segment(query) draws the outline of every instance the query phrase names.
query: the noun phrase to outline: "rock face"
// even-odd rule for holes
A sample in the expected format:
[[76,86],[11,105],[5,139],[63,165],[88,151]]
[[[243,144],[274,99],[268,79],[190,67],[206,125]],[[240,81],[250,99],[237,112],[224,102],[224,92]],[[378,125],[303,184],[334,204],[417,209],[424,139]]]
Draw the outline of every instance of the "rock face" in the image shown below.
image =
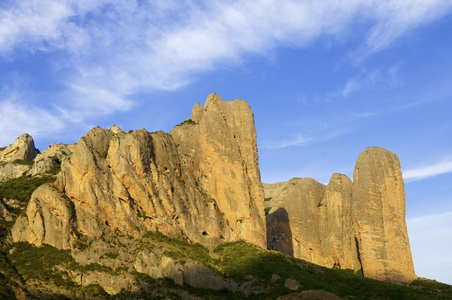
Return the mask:
[[333,267],[345,269],[359,270],[361,267],[358,259],[356,244],[354,236],[354,228],[352,216],[352,197],[353,185],[351,180],[346,175],[335,173],[332,176],[327,186],[322,200],[322,204],[320,208],[323,213],[323,219],[322,224],[323,230],[326,234],[323,242],[324,248],[329,246],[334,262]]
[[25,133],[15,140],[14,143],[6,147],[0,149],[0,182],[6,180],[19,177],[26,172],[30,170],[31,166],[26,162],[33,160],[39,152],[36,148],[35,150],[34,142],[31,136]]
[[264,184],[266,197],[273,198],[268,202],[273,206],[266,217],[268,242],[267,247],[323,266],[357,270],[362,269],[365,277],[396,283],[407,283],[416,278],[412,261],[405,219],[405,197],[403,180],[398,159],[396,155],[384,149],[375,147],[367,149],[360,155],[356,164],[353,183],[346,175],[334,174],[326,187],[309,178],[292,179],[287,182],[272,185]]
[[[176,126],[171,133],[182,161],[183,173],[190,171],[193,173],[193,178],[188,178],[189,184],[207,193],[208,197],[214,201],[228,222],[230,230],[221,234],[228,240],[242,239],[261,246],[265,246],[265,221],[263,200],[264,195],[261,183],[258,162],[257,148],[253,114],[248,104],[242,100],[236,100],[229,102],[224,102],[217,94],[210,94],[203,109],[199,104],[194,107],[191,122],[195,123],[182,126]],[[218,236],[218,232],[211,235]]]
[[72,204],[68,199],[64,197],[60,191],[50,184],[46,184],[41,186],[33,192],[29,203],[26,210],[26,216],[20,216],[17,220],[12,230],[13,241],[25,241],[39,246],[44,243],[52,245],[60,249],[66,249],[70,248],[70,240],[75,238],[71,233],[73,226],[74,217],[75,212]]
[[353,200],[353,215],[356,237],[358,242],[359,254],[363,269],[364,277],[394,282],[409,282],[416,277],[414,271],[405,219],[405,196],[404,185],[399,161],[396,155],[382,148],[372,147],[361,153],[357,161],[354,173]]
[[33,160],[36,156],[38,154],[38,150],[34,147],[34,142],[31,136],[26,133],[15,140],[14,143],[1,150],[0,151],[0,161],[28,160]]
[[[136,237],[148,231],[159,231],[167,235],[194,242],[213,248],[223,241],[235,241],[241,239],[265,248],[265,227],[263,201],[264,194],[260,181],[253,114],[247,103],[241,99],[225,103],[218,95],[213,94],[208,97],[204,107],[197,105],[193,108],[192,118],[174,128],[170,134],[160,132],[150,133],[143,129],[128,133],[123,132],[117,125],[109,129],[94,128],[69,149],[71,153],[70,158],[61,160],[61,170],[55,183],[57,190],[50,185],[40,187],[33,195],[27,210],[27,215],[16,222],[13,231],[13,241],[28,241],[35,244],[45,243],[64,249],[70,248],[75,238],[74,233],[92,238],[100,237],[115,230]],[[41,168],[35,167],[32,174],[39,174]]]
[[323,266],[359,270],[355,243],[353,233],[353,225],[351,221],[351,198],[352,182],[344,175],[334,174],[326,187],[310,178],[294,178],[285,183],[278,183],[274,185],[265,185],[266,196],[273,195],[271,202],[275,203],[267,216],[267,247]]
[[[322,266],[363,271],[365,277],[404,284],[415,278],[405,221],[405,196],[399,161],[395,154],[380,148],[368,148],[358,157],[353,182],[346,175],[334,174],[326,186],[310,178],[296,178],[284,183],[261,184],[253,112],[244,100],[224,101],[217,94],[210,94],[203,106],[195,105],[190,118],[178,125],[169,133],[140,130],[125,132],[115,125],[109,129],[93,128],[74,145],[55,144],[39,154],[31,137],[25,133],[11,145],[0,150],[0,183],[12,178],[22,177],[9,182],[22,182],[30,178],[41,180],[29,199],[0,199],[0,233],[2,244],[25,241],[38,246],[48,244],[59,249],[70,249],[71,257],[81,265],[95,268],[85,272],[78,269],[69,274],[73,281],[84,286],[99,284],[109,293],[114,294],[133,285],[135,281],[128,271],[135,270],[155,278],[170,277],[177,284],[187,283],[195,287],[222,289],[251,293],[253,279],[240,285],[218,275],[214,269],[195,261],[186,261],[174,254],[174,250],[156,237],[149,238],[149,234],[163,234],[172,238],[202,245],[212,250],[223,242],[242,240],[288,254]],[[288,289],[298,290],[303,284],[294,279],[286,281]],[[101,266],[122,269],[107,276]],[[178,244],[170,239],[165,242]]]

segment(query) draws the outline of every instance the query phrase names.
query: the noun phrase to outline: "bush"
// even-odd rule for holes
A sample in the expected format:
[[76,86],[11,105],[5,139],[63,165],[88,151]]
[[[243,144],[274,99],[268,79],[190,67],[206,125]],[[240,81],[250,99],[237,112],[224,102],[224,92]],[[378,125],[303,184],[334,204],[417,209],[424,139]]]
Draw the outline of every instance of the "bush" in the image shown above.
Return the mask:
[[49,281],[59,286],[69,287],[73,287],[75,283],[65,278],[64,272],[55,270],[55,266],[62,265],[70,269],[76,268],[77,264],[71,256],[69,250],[59,250],[49,245],[44,244],[40,247],[36,247],[26,242],[19,242],[12,245],[10,249],[9,259],[21,275],[25,280],[34,279],[45,281]]
[[0,198],[15,199],[26,202],[30,199],[31,195],[36,188],[43,184],[53,182],[55,181],[55,176],[49,176],[36,177],[26,176],[22,176],[18,178],[11,179],[4,182],[0,183]]

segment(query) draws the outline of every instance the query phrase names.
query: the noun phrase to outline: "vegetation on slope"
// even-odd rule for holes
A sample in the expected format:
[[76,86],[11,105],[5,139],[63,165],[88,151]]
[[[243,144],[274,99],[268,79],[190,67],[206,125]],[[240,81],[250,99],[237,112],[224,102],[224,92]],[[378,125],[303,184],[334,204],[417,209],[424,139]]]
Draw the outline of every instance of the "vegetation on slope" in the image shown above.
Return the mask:
[[[222,244],[211,254],[201,245],[188,243],[167,237],[158,232],[146,234],[143,239],[146,243],[159,247],[165,247],[165,252],[181,262],[196,261],[214,269],[222,276],[243,285],[249,284],[255,288],[253,294],[248,295],[248,299],[274,299],[278,296],[294,292],[284,286],[286,279],[291,278],[300,282],[301,290],[320,290],[330,292],[346,299],[452,299],[452,287],[434,281],[418,279],[409,286],[400,286],[368,279],[350,271],[327,269],[274,251],[264,250],[244,242],[238,242]],[[129,273],[136,279],[136,286],[142,286],[138,291],[122,291],[116,295],[108,295],[98,284],[83,287],[71,280],[70,272],[76,271],[83,272],[95,271],[114,274],[119,272],[98,264],[82,266],[75,262],[68,250],[59,250],[48,245],[38,247],[22,242],[13,244],[0,253],[0,282],[3,286],[2,290],[5,295],[12,295],[13,289],[21,286],[28,289],[28,293],[37,295],[40,283],[54,286],[55,294],[63,293],[59,296],[70,297],[77,295],[84,297],[96,297],[100,299],[150,299],[161,297],[178,298],[185,294],[212,299],[243,299],[245,294],[224,289],[217,291],[175,284],[173,280],[167,278],[157,279],[133,270]],[[120,272],[127,272],[122,268]]]

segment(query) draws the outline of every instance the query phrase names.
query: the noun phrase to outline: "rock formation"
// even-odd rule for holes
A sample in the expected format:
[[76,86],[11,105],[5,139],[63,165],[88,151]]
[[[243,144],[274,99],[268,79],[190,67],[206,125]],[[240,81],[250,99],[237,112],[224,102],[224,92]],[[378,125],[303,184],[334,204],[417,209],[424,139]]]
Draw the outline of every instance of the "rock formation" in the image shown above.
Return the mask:
[[28,160],[33,160],[36,156],[38,154],[38,150],[34,147],[34,142],[31,136],[25,133],[15,140],[14,143],[10,145],[5,148],[0,150],[0,161]]
[[393,282],[410,282],[416,277],[414,271],[405,219],[405,196],[404,185],[399,160],[395,154],[382,148],[373,147],[367,149],[360,154],[355,167],[353,189],[353,206],[352,210],[356,237],[358,244],[359,255],[365,277]]
[[182,161],[183,172],[191,172],[194,176],[189,183],[196,186],[205,192],[216,204],[228,222],[231,232],[223,233],[265,247],[265,221],[263,200],[264,196],[263,189],[261,185],[253,114],[247,102],[240,100],[226,102],[221,99],[219,95],[211,94],[207,99],[203,110],[199,104],[193,108],[191,123],[184,126],[176,126],[171,133]]
[[266,196],[272,195],[273,205],[267,216],[267,245],[269,249],[277,250],[323,266],[357,270],[360,268],[357,258],[356,247],[353,234],[353,226],[351,216],[351,198],[352,182],[344,175],[334,174],[326,187],[310,178],[295,178],[283,183],[278,183],[274,185],[264,184]]
[[[344,175],[334,173],[327,186],[308,178],[296,178],[283,183],[261,184],[253,112],[244,100],[223,101],[217,94],[210,94],[203,106],[195,104],[190,118],[178,125],[169,133],[140,130],[125,132],[115,125],[109,129],[93,128],[74,145],[54,144],[41,153],[35,148],[33,140],[28,134],[21,135],[12,145],[0,149],[0,185],[16,184],[17,189],[24,182],[37,184],[25,196],[0,199],[0,247],[13,243],[13,249],[26,248],[24,241],[43,248],[69,249],[58,253],[70,260],[48,270],[62,273],[62,279],[83,287],[98,285],[110,294],[143,290],[143,278],[137,279],[136,272],[154,278],[169,278],[179,285],[188,284],[195,288],[236,291],[248,296],[252,293],[264,293],[271,287],[259,285],[264,281],[249,275],[236,282],[221,271],[219,261],[231,254],[211,251],[226,246],[222,243],[242,240],[253,244],[247,251],[260,251],[280,258],[284,256],[258,248],[269,248],[322,266],[363,271],[365,277],[404,284],[415,278],[406,230],[404,189],[398,159],[394,154],[380,148],[369,148],[361,154],[357,162],[353,182]],[[275,274],[271,276],[272,288],[280,285],[294,291],[305,287],[301,279]],[[7,253],[0,252],[0,259],[13,254],[14,250]],[[234,245],[241,250],[241,242]]]
[[38,153],[38,150],[34,147],[34,142],[31,136],[25,133],[18,138],[10,145],[6,147],[0,149],[0,182],[9,179],[13,178],[17,178],[21,176],[31,168],[30,164],[26,163],[34,159]]
[[[148,231],[158,230],[164,234],[198,243],[213,248],[223,241],[243,240],[265,247],[265,230],[263,202],[263,191],[260,181],[253,114],[248,104],[242,100],[224,102],[218,95],[210,94],[203,109],[199,104],[194,107],[191,119],[175,127],[170,134],[160,132],[150,133],[143,129],[127,133],[114,126],[110,129],[94,128],[69,149],[70,157],[61,161],[61,170],[55,182],[56,189],[50,185],[40,187],[33,195],[27,210],[27,215],[16,222],[12,232],[14,241],[28,241],[38,245],[44,242],[59,248],[70,248],[76,241],[76,233],[92,238],[100,237],[115,230],[137,237]],[[39,173],[39,169],[34,168],[33,174]],[[58,231],[57,235],[45,234]]]
[[284,183],[264,184],[266,199],[272,198],[267,205],[273,205],[267,217],[268,248],[276,250],[327,267],[338,267],[343,269],[362,270],[365,277],[397,283],[407,283],[416,278],[412,261],[405,219],[405,198],[403,180],[397,155],[383,149],[374,147],[366,149],[359,157],[354,171],[354,182],[344,175],[334,174],[326,187],[309,178],[292,179]]

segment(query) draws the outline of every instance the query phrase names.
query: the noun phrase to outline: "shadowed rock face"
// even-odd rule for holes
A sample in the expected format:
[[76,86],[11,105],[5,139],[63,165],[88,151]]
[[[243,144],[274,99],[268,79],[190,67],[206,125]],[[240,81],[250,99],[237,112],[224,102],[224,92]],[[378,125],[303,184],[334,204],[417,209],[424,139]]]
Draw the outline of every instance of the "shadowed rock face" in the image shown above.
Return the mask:
[[[191,119],[175,127],[170,134],[160,132],[150,133],[143,129],[127,133],[114,126],[110,129],[94,128],[72,148],[70,158],[64,161],[55,184],[58,190],[50,185],[39,188],[33,195],[25,218],[18,220],[13,231],[13,241],[25,240],[35,244],[47,243],[60,248],[70,248],[76,237],[74,231],[90,237],[98,237],[117,229],[124,233],[137,237],[149,230],[158,230],[167,235],[200,243],[212,249],[223,241],[235,241],[241,239],[265,247],[265,227],[263,201],[263,191],[260,180],[253,114],[248,104],[242,100],[225,102],[217,95],[213,94],[208,97],[204,107],[195,105]],[[44,234],[58,230],[58,235]],[[59,213],[55,217],[52,212]]]
[[353,200],[353,216],[355,227],[355,232],[358,243],[360,257],[364,275],[369,278],[394,282],[409,282],[416,277],[414,271],[405,219],[405,196],[404,185],[399,160],[395,154],[382,148],[373,147],[367,149],[361,153],[357,161],[354,173]]
[[268,214],[267,218],[267,249],[275,250],[294,257],[293,248],[292,233],[290,225],[289,217],[285,208],[279,208],[274,211]]
[[[360,266],[357,257],[351,213],[352,181],[344,175],[334,173],[327,187],[310,178],[295,178],[283,183],[277,183],[273,185],[264,184],[266,196],[271,195],[273,207],[267,216],[267,224],[268,248],[286,253],[305,260],[327,267],[337,267],[348,269],[358,270]],[[293,249],[288,250],[289,244]]]
[[[395,154],[382,148],[371,147],[367,149],[360,155],[356,164],[353,183],[347,176],[334,173],[326,187],[309,178],[293,179],[283,183],[264,184],[266,197],[272,197],[270,203],[273,207],[267,216],[268,248],[290,254],[286,246],[292,244],[294,256],[323,266],[357,270],[362,269],[365,277],[396,283],[407,283],[416,278],[412,261],[405,219],[405,197],[403,180],[399,160]],[[276,212],[285,211],[287,216],[283,223]]]

